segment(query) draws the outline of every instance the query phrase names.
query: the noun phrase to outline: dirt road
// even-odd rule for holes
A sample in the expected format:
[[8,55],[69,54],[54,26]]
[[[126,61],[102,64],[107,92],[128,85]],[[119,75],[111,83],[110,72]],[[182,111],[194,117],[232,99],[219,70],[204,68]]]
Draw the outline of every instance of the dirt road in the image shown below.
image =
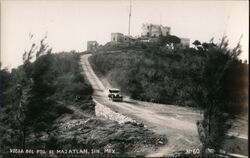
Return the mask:
[[167,145],[163,147],[156,151],[152,151],[152,154],[146,156],[153,156],[157,157],[162,156],[172,156],[173,151],[200,148],[201,144],[199,140],[196,125],[197,120],[201,119],[201,114],[198,110],[186,107],[182,107],[171,105],[156,104],[147,102],[136,101],[125,97],[123,102],[113,102],[108,99],[108,87],[105,87],[98,77],[97,77],[92,68],[88,60],[91,54],[86,54],[81,57],[81,62],[85,75],[92,86],[94,90],[93,98],[98,102],[108,107],[117,112],[121,113],[141,122],[150,129],[159,134],[163,134],[167,136],[168,141]]

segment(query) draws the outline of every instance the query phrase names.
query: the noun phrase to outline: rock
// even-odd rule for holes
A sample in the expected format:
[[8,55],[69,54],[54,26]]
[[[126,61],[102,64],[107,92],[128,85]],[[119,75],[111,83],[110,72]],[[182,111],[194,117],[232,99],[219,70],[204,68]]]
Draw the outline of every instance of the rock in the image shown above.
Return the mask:
[[215,149],[213,149],[207,148],[207,152],[211,154],[214,154],[215,153]]
[[140,127],[144,127],[144,124],[142,123],[138,123],[136,124]]
[[219,153],[224,153],[225,155],[226,151],[221,149],[220,148]]

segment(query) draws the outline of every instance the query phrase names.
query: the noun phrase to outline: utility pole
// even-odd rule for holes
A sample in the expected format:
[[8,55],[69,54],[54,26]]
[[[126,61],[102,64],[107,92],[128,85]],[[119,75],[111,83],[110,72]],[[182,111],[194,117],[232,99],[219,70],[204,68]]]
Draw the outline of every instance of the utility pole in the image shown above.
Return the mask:
[[227,22],[226,20],[225,30],[223,34],[223,37],[227,36],[226,35],[228,24],[229,18],[230,20],[230,16],[231,15],[227,16]]
[[160,13],[160,25],[162,25],[162,13]]
[[131,12],[132,4],[132,0],[130,0],[130,5],[129,16],[129,20],[128,33],[129,37],[130,36],[130,32],[131,18]]

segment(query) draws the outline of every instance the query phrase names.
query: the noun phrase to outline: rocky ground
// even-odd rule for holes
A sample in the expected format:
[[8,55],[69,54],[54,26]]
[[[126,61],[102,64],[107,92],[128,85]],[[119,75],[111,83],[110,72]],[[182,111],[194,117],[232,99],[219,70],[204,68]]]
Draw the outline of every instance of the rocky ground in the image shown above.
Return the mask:
[[[73,157],[100,157],[121,156],[125,157],[132,156],[145,156],[157,150],[168,143],[167,139],[165,135],[156,134],[152,131],[144,127],[143,123],[139,123],[132,121],[125,121],[121,123],[102,118],[96,116],[93,110],[82,109],[81,105],[69,105],[68,107],[73,113],[64,114],[57,119],[49,131],[45,131],[38,133],[34,133],[28,136],[27,140],[29,140],[27,149],[28,153],[22,153],[21,150],[17,149],[16,153],[7,153],[2,155],[8,157]],[[49,153],[50,149],[53,153]]]
[[103,151],[108,148],[111,152],[112,150],[114,155],[140,155],[142,156],[147,154],[151,151],[157,150],[161,146],[165,145],[167,142],[167,138],[163,135],[156,135],[151,131],[144,127],[144,125],[133,122],[129,122],[119,123],[112,121],[100,119],[93,115],[91,116],[83,111],[77,107],[70,107],[75,113],[65,115],[57,120],[57,124],[58,130],[56,132],[58,136],[59,144],[62,144],[66,142],[73,143],[77,144],[78,148],[100,149],[101,154],[103,154]]

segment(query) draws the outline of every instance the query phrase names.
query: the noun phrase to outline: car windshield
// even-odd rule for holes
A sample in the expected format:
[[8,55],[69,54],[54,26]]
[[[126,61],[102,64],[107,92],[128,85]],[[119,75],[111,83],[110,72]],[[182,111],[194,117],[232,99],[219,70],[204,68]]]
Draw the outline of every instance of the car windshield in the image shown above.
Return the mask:
[[110,93],[119,93],[121,91],[119,90],[109,90]]

